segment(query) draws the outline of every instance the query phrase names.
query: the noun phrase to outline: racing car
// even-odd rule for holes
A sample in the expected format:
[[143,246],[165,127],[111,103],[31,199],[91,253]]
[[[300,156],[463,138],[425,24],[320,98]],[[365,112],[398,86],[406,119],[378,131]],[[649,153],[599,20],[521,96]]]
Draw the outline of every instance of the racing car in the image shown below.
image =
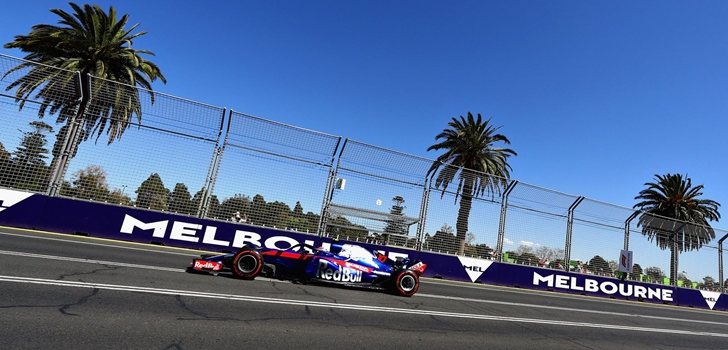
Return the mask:
[[216,274],[229,271],[237,278],[251,280],[259,276],[290,280],[306,283],[312,282],[329,283],[353,287],[361,287],[389,291],[408,298],[417,292],[420,284],[419,279],[428,265],[420,261],[403,258],[393,260],[378,252],[371,252],[361,246],[353,244],[332,244],[328,250],[311,246],[307,244],[297,244],[286,250],[279,250],[247,246],[234,253],[215,255],[203,255],[194,259],[187,271],[194,272],[205,272]]

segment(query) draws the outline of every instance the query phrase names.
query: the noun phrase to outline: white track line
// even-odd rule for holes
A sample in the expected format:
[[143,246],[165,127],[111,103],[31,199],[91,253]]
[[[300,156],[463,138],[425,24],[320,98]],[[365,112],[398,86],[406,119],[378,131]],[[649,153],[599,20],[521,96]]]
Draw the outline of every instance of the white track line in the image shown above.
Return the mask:
[[[163,254],[186,256],[191,256],[199,254],[194,250],[190,250],[190,253],[184,253],[153,249],[148,249],[125,246],[119,245],[90,242],[58,238],[44,237],[22,234],[17,234],[5,232],[0,232],[0,235],[14,236],[17,237],[37,239],[43,240],[56,241],[79,244],[105,247],[122,249],[140,251],[151,252]],[[120,243],[128,243],[139,244],[141,243],[120,241]],[[90,238],[81,236],[76,238],[83,239],[89,239]]]
[[20,256],[23,257],[36,258],[83,263],[98,264],[102,265],[126,267],[172,272],[185,272],[185,269],[175,268],[171,268],[155,266],[135,264],[89,259],[81,258],[65,257],[48,255],[29,253],[12,251],[0,250],[0,255]]
[[88,288],[163,295],[174,295],[203,298],[272,304],[340,309],[369,312],[379,312],[425,316],[445,317],[480,320],[521,323],[538,324],[553,326],[562,326],[592,328],[679,335],[702,336],[728,338],[728,334],[709,332],[700,332],[684,330],[628,326],[579,322],[511,317],[488,315],[445,312],[372,306],[351,304],[340,304],[290,299],[284,299],[200,292],[152,288],[133,286],[53,280],[7,276],[0,275],[0,281],[6,282],[81,288]]
[[[676,318],[638,314],[634,314],[592,310],[578,309],[562,307],[510,302],[448,296],[418,293],[417,297],[437,299],[454,300],[490,304],[553,310],[571,312],[575,312],[624,317],[630,317],[668,321],[678,322],[697,323],[726,326],[728,327],[728,323],[684,318]],[[0,250],[0,255],[16,256],[74,262],[105,265],[154,270],[169,272],[185,272],[185,269],[161,267],[155,266],[123,263],[117,262],[98,260],[57,256]],[[289,281],[275,281],[285,283]],[[266,279],[260,278],[263,280],[270,280]]]
[[728,326],[728,323],[724,322],[711,321],[680,318],[647,315],[641,314],[634,314],[614,312],[594,310],[589,310],[552,306],[530,304],[513,302],[488,300],[450,296],[435,295],[418,293],[418,297],[452,300],[490,304],[511,306],[533,308],[571,312],[575,312],[613,316],[627,317],[660,320],[676,322],[697,323],[716,325]]

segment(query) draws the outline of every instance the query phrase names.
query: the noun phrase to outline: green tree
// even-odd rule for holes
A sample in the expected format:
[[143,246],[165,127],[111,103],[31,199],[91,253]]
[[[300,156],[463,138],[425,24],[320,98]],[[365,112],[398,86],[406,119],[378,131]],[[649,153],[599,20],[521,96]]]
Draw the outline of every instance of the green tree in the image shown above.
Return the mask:
[[13,172],[11,160],[11,155],[5,148],[1,141],[0,143],[0,187],[10,187],[12,183],[10,176]]
[[34,121],[29,123],[34,129],[30,131],[24,132],[20,143],[13,154],[12,163],[12,171],[10,176],[13,187],[38,192],[46,189],[45,184],[49,174],[49,169],[45,162],[48,157],[49,151],[46,147],[47,144],[46,135],[54,130],[51,126],[41,121]]
[[220,216],[221,204],[217,196],[215,195],[211,195],[209,201],[208,212],[207,217],[218,218],[224,218]]
[[473,255],[480,258],[490,259],[494,258],[493,254],[495,250],[486,244],[476,244],[476,245],[468,247],[469,249],[470,247],[470,255]]
[[97,165],[91,165],[86,168],[77,171],[73,174],[72,181],[72,187],[67,195],[77,198],[86,199],[91,199],[99,201],[107,201],[110,193],[107,181],[107,175],[104,169]]
[[539,264],[539,259],[535,254],[530,252],[525,252],[527,253],[520,254],[516,260],[517,263],[525,265],[530,265],[534,266]]
[[130,197],[126,195],[122,189],[115,189],[109,193],[109,197],[108,202],[127,206],[131,206],[133,203]]
[[293,217],[298,218],[303,218],[304,214],[302,206],[300,202],[301,201],[297,201],[294,207],[293,212]]
[[316,213],[312,212],[307,212],[304,217],[306,219],[307,225],[307,229],[305,229],[309,232],[317,232],[320,218],[320,215]]
[[664,276],[664,272],[658,267],[653,266],[651,267],[647,267],[645,270],[645,274],[654,282],[656,282],[661,283]]
[[610,275],[614,272],[610,267],[608,262],[600,256],[596,254],[588,263],[588,267],[593,273],[601,275]]
[[[70,2],[73,14],[57,8],[50,11],[59,17],[58,25],[44,24],[35,25],[27,35],[16,35],[13,41],[5,44],[4,48],[17,48],[26,54],[25,59],[29,61],[22,63],[5,73],[3,78],[14,72],[28,69],[28,73],[6,86],[7,91],[14,89],[16,101],[22,110],[27,99],[34,98],[41,100],[37,115],[42,118],[46,113],[57,114],[57,122],[66,124],[61,128],[53,153],[56,162],[61,151],[62,139],[71,133],[69,121],[75,116],[81,123],[81,139],[85,140],[95,132],[98,138],[104,132],[108,133],[108,143],[120,138],[134,117],[140,122],[142,114],[138,86],[144,88],[154,102],[151,83],[157,79],[167,83],[157,64],[145,59],[143,55],[153,55],[152,51],[133,49],[132,43],[147,32],[136,31],[138,24],[128,27],[129,15],[118,16],[113,6],[107,12],[95,4],[82,6]],[[65,71],[49,69],[48,66],[81,73],[81,100],[69,92],[75,91],[78,84],[75,75]],[[95,84],[92,90],[90,75],[124,84]],[[103,96],[90,103],[93,95]]]
[[449,127],[436,136],[437,143],[429,147],[428,150],[446,150],[443,154],[439,156],[429,169],[428,176],[434,179],[434,187],[442,190],[442,197],[451,183],[457,182],[456,199],[460,197],[460,205],[456,225],[457,238],[459,242],[458,254],[463,254],[466,235],[468,231],[468,222],[473,199],[487,193],[493,195],[498,194],[509,182],[511,167],[508,163],[508,158],[517,154],[513,149],[496,147],[497,143],[511,144],[506,136],[497,133],[500,128],[490,125],[490,119],[484,121],[479,113],[476,120],[470,112],[466,117],[454,118],[448,123]]
[[142,208],[147,208],[157,210],[167,210],[167,199],[169,196],[169,190],[164,185],[159,174],[153,173],[145,180],[135,192],[137,195],[136,206]]
[[703,184],[693,187],[691,179],[685,175],[669,173],[665,175],[655,175],[657,181],[645,183],[646,189],[642,190],[634,199],[641,200],[633,207],[642,211],[638,223],[642,233],[651,241],[655,241],[659,249],[671,249],[670,279],[675,283],[678,270],[678,258],[680,252],[700,249],[705,244],[715,238],[715,232],[708,222],[717,221],[720,217],[719,210],[720,204],[713,200],[700,198],[703,194]]
[[186,214],[195,214],[198,208],[194,207],[190,192],[185,184],[181,183],[177,183],[174,188],[170,196],[169,201],[169,211],[177,213]]
[[634,262],[633,267],[631,274],[629,276],[630,279],[635,280],[639,280],[642,274],[643,274],[643,270],[641,266],[639,264],[635,263]]
[[369,238],[369,231],[365,226],[354,224],[344,217],[339,216],[328,222],[330,223],[327,226],[327,232],[329,236],[334,238],[360,242],[366,242]]
[[385,244],[404,245],[406,238],[400,235],[408,235],[407,226],[404,217],[404,209],[407,208],[403,205],[405,201],[402,196],[396,196],[391,199],[393,203],[389,213],[389,218],[383,232],[382,238]]
[[230,219],[234,217],[236,213],[241,213],[241,219],[250,211],[251,202],[248,196],[241,194],[235,194],[235,195],[224,200],[220,206],[219,213],[220,217],[226,219]]
[[5,148],[1,141],[0,144],[0,160],[9,160],[11,155],[10,154]]
[[251,212],[249,217],[252,222],[257,225],[270,226],[271,219],[267,211],[267,204],[263,196],[257,193],[252,199],[251,208]]
[[276,202],[267,203],[266,210],[269,215],[271,219],[270,225],[279,228],[287,228],[287,224],[292,212],[289,206],[283,202],[275,201]]
[[298,216],[292,215],[288,217],[288,220],[285,225],[288,229],[291,229],[297,231],[305,232],[310,229],[309,226],[308,220],[302,216]]
[[451,226],[446,223],[432,236],[426,235],[425,240],[425,249],[436,252],[439,252],[451,254],[456,253],[458,248],[458,241]]
[[719,288],[719,284],[717,283],[716,282],[714,278],[710,276],[707,276],[703,277],[703,282],[698,285],[702,289],[706,289],[711,290]]

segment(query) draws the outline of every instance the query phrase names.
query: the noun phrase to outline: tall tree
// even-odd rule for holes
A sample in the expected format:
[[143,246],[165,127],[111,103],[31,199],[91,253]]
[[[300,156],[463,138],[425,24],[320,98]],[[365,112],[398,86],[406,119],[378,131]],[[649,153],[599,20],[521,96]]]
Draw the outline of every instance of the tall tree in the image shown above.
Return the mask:
[[642,211],[638,221],[638,226],[643,234],[651,241],[655,241],[659,249],[671,249],[670,279],[675,283],[678,270],[678,258],[680,252],[700,249],[705,244],[715,238],[715,230],[710,226],[710,222],[719,220],[720,216],[719,211],[720,204],[713,200],[701,198],[704,186],[700,185],[693,187],[691,179],[685,175],[669,173],[665,175],[654,175],[657,181],[645,183],[646,188],[639,192],[635,199],[641,200],[633,207]]
[[629,276],[630,279],[634,280],[638,280],[640,279],[642,274],[643,274],[643,270],[641,266],[637,263],[634,263],[633,266],[631,274]]
[[271,218],[268,212],[267,204],[263,196],[257,193],[252,200],[249,218],[251,219],[252,223],[259,225],[267,226],[271,226]]
[[439,156],[429,169],[428,176],[435,179],[434,186],[442,190],[443,197],[450,183],[457,182],[457,186],[455,200],[460,199],[460,205],[456,225],[457,238],[459,242],[458,254],[462,254],[464,250],[470,212],[473,198],[487,194],[497,195],[509,183],[511,167],[508,163],[508,158],[518,154],[510,148],[501,148],[496,145],[502,143],[508,145],[511,141],[505,136],[498,133],[499,127],[492,126],[489,119],[484,121],[479,113],[476,119],[470,111],[466,117],[453,118],[448,124],[448,127],[435,137],[439,142],[429,147],[427,151],[436,150],[446,150],[443,154]]
[[403,245],[406,240],[406,238],[399,236],[390,236],[390,234],[399,235],[407,235],[407,227],[404,218],[404,212],[405,206],[403,205],[405,201],[402,196],[396,196],[392,198],[392,206],[390,209],[390,216],[384,229],[384,233],[382,238],[385,243],[390,244]]
[[300,201],[297,201],[294,207],[293,212],[293,217],[298,218],[302,218],[304,215],[303,209],[301,204]]
[[45,183],[48,177],[48,167],[45,161],[48,157],[49,150],[46,147],[47,144],[46,135],[53,131],[52,127],[41,121],[34,121],[29,123],[34,130],[24,132],[20,143],[13,154],[10,179],[14,188],[23,189],[34,191],[42,191]]
[[13,173],[12,169],[11,156],[10,152],[7,151],[2,143],[0,141],[0,187],[10,187],[12,183],[11,174]]
[[135,192],[137,193],[136,206],[142,208],[146,208],[158,210],[167,210],[167,201],[169,194],[169,190],[165,188],[161,178],[158,173],[153,173],[145,180]]
[[193,206],[193,202],[189,191],[186,185],[182,183],[177,183],[170,196],[169,201],[169,211],[177,213],[186,214],[194,214],[197,212],[197,208]]
[[10,158],[10,154],[5,148],[1,141],[0,143],[0,161],[7,160],[11,159]]
[[600,256],[596,255],[588,262],[588,266],[590,270],[596,274],[603,275],[611,275],[613,272],[608,262]]
[[[151,83],[157,79],[167,82],[157,64],[145,59],[143,55],[154,55],[151,51],[132,48],[132,42],[147,32],[136,31],[138,24],[128,27],[129,16],[125,14],[119,18],[114,7],[110,7],[107,14],[99,5],[78,5],[70,2],[73,14],[57,8],[50,11],[59,17],[58,25],[44,24],[35,25],[27,35],[18,35],[3,47],[20,49],[29,62],[22,63],[5,73],[3,78],[14,72],[28,70],[26,74],[9,84],[5,90],[17,89],[14,94],[21,110],[27,99],[36,98],[42,102],[38,110],[39,118],[47,114],[57,114],[56,122],[65,124],[58,133],[58,140],[52,151],[56,162],[62,150],[63,139],[70,134],[73,127],[68,123],[74,116],[81,122],[80,137],[76,141],[85,140],[95,133],[97,140],[103,132],[107,133],[109,143],[121,137],[135,115],[141,123],[142,111],[137,86],[144,88],[154,102]],[[81,72],[81,100],[77,99],[75,91],[78,81],[68,71]],[[92,90],[90,75],[124,84],[95,84]],[[53,70],[48,67],[56,67],[64,70]],[[92,99],[92,95],[104,97]],[[74,155],[76,144],[72,144]]]

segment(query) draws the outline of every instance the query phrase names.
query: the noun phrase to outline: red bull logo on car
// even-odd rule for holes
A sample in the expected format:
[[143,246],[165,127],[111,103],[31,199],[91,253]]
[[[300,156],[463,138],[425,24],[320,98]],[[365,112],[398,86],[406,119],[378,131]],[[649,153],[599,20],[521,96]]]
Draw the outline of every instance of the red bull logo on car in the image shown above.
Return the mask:
[[320,279],[339,282],[362,282],[362,271],[348,268],[337,264],[335,268],[332,265],[330,261],[324,259],[320,259],[317,271],[316,277]]

